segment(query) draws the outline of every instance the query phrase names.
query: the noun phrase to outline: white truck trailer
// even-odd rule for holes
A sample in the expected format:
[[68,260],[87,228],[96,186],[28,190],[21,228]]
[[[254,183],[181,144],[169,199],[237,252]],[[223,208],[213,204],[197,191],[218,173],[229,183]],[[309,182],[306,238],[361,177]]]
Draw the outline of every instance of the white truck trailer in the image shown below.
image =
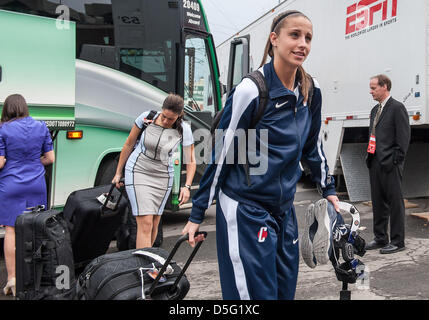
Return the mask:
[[336,175],[337,181],[344,181],[351,201],[365,201],[370,200],[369,175],[364,161],[368,140],[369,114],[375,103],[369,93],[369,82],[371,77],[378,74],[385,74],[391,78],[393,85],[391,93],[394,98],[404,103],[408,111],[412,134],[410,147],[406,159],[403,181],[404,196],[409,198],[429,196],[429,50],[429,1],[425,0],[345,0],[341,1],[333,0],[316,1],[312,0],[289,0],[283,2],[233,36],[217,46],[221,82],[230,90],[240,81],[242,76],[259,67],[273,18],[281,12],[292,9],[302,11],[312,20],[314,31],[311,53],[304,65],[306,71],[316,78],[321,87],[323,99],[321,135],[331,174]]

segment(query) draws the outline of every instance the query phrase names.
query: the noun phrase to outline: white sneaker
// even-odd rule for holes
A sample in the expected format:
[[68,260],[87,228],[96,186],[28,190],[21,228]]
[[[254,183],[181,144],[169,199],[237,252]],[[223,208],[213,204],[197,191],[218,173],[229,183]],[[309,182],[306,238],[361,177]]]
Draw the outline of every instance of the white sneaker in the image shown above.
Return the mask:
[[305,216],[305,226],[301,242],[301,248],[302,256],[306,264],[311,268],[315,268],[317,264],[322,265],[328,263],[333,248],[333,233],[337,220],[337,213],[333,207],[334,206],[329,207],[327,199],[321,199],[314,204],[310,204]]
[[333,249],[333,235],[335,227],[336,227],[338,214],[335,210],[333,205],[329,203],[327,199],[322,199],[315,203],[315,217],[318,223],[317,231],[314,237],[313,243],[314,253],[318,264],[325,264],[329,262],[329,259]]
[[314,204],[310,204],[305,215],[305,225],[304,232],[302,235],[300,243],[301,245],[301,254],[304,261],[310,268],[315,268],[317,264],[316,258],[315,258],[313,250],[313,244],[314,232],[310,232],[310,227],[314,225],[315,219],[314,210],[315,206]]

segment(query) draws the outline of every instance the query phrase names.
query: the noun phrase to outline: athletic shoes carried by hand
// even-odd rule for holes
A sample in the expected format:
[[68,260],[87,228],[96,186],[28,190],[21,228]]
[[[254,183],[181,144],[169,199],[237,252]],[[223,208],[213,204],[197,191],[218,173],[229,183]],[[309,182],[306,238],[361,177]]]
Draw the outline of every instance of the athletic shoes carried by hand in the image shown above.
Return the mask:
[[304,232],[300,241],[301,247],[301,252],[304,262],[311,268],[315,268],[317,264],[316,258],[315,258],[313,250],[313,242],[314,236],[317,230],[317,221],[315,221],[314,210],[315,205],[312,202],[309,206],[305,215],[305,225]]
[[321,199],[314,204],[310,204],[305,216],[305,226],[301,241],[301,250],[302,256],[306,264],[311,268],[315,268],[317,264],[324,264],[328,263],[330,257],[333,249],[333,235],[337,222],[337,218],[341,216],[339,223],[344,224],[341,215],[337,214],[333,206],[325,199]]

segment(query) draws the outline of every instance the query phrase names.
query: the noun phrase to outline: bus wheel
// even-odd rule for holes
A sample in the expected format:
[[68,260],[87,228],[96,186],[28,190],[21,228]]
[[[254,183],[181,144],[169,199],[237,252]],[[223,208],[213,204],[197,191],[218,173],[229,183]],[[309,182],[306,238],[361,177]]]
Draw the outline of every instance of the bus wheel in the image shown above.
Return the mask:
[[119,158],[119,155],[116,155],[103,160],[99,168],[95,181],[95,186],[111,184],[111,182],[115,174]]

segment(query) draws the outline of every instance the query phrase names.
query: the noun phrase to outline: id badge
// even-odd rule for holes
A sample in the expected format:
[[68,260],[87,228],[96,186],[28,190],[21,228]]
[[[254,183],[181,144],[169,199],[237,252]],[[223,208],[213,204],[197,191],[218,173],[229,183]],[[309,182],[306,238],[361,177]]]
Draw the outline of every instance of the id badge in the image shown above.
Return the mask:
[[369,143],[368,147],[367,152],[371,154],[374,154],[376,150],[376,139],[374,135],[371,135],[370,140],[369,138]]

